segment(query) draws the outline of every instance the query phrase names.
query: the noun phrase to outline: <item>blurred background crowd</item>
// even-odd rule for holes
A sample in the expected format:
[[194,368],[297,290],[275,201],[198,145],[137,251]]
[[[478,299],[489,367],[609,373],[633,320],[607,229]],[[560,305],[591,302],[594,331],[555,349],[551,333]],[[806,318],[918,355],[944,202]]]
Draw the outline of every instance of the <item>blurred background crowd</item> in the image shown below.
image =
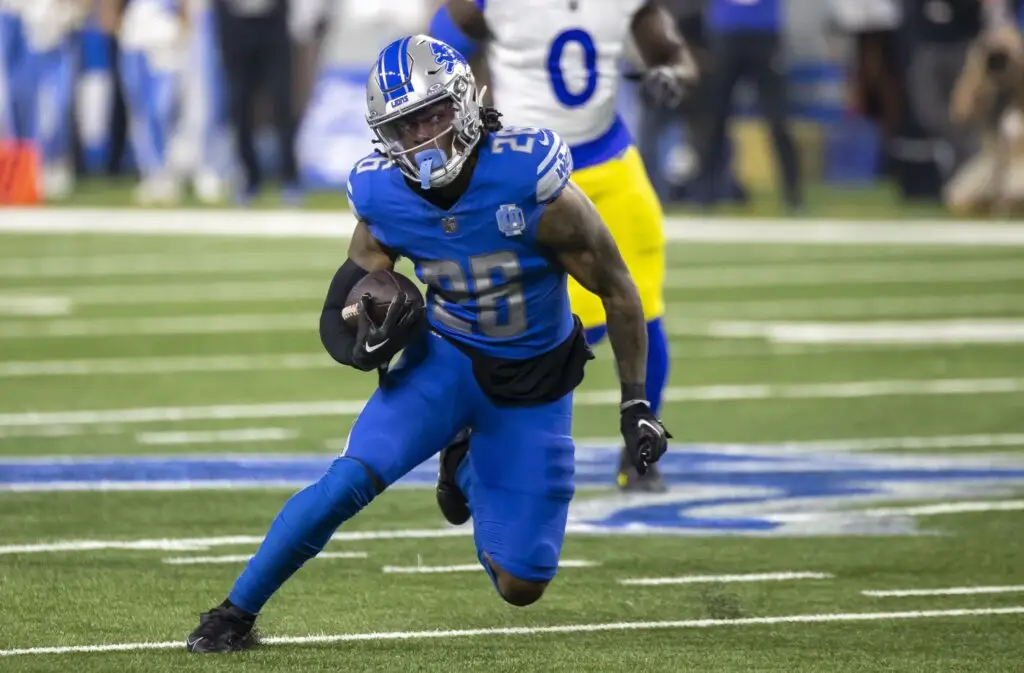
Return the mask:
[[[353,162],[368,152],[371,137],[363,122],[365,76],[380,47],[399,35],[425,31],[437,0],[0,0],[0,202],[29,150],[39,160],[34,179],[42,201],[72,198],[83,182],[131,180],[134,200],[143,204],[178,203],[184,198],[247,205],[271,184],[286,204],[299,205],[310,192],[341,189]],[[621,110],[664,203],[749,204],[753,195],[777,187],[782,205],[801,211],[806,185],[863,186],[894,184],[901,199],[934,201],[959,214],[997,210],[1004,213],[1024,203],[1024,152],[1024,65],[1019,0],[662,0],[698,60],[702,78],[680,105],[669,110],[648,104],[635,84],[641,65],[632,55],[621,63]],[[736,5],[764,5],[756,14],[729,11]]]

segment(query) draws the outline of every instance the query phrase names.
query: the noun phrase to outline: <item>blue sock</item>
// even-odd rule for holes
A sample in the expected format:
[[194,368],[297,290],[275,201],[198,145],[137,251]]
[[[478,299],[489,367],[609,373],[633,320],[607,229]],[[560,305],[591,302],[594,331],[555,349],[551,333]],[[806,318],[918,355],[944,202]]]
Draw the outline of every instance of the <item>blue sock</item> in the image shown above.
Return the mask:
[[655,414],[659,413],[663,395],[668,379],[670,364],[670,358],[668,341],[661,318],[647,322],[648,348],[646,379],[646,390],[647,398]]
[[340,525],[357,513],[375,497],[377,491],[367,468],[354,459],[340,457],[334,461],[326,473],[316,482],[291,497],[273,522],[261,546],[237,580],[228,598],[231,602],[247,612],[256,614],[279,587],[309,559],[319,553]]
[[603,324],[598,326],[589,328],[585,330],[585,337],[587,342],[591,347],[596,345],[607,335],[607,327]]
[[[670,361],[668,342],[661,318],[647,322],[648,348],[648,353],[646,377],[646,395],[655,414],[659,412],[662,401],[663,392],[668,380]],[[607,334],[607,327],[602,325],[587,329],[585,333],[588,344],[595,345],[601,341]]]

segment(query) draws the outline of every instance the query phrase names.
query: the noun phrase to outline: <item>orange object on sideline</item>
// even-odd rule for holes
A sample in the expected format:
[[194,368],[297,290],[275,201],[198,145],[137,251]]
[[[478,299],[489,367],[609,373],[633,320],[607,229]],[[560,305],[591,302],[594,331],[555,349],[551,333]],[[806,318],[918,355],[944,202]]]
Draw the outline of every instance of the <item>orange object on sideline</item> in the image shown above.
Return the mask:
[[0,142],[0,204],[9,205],[37,205],[42,201],[39,189],[39,162],[37,150],[31,142]]

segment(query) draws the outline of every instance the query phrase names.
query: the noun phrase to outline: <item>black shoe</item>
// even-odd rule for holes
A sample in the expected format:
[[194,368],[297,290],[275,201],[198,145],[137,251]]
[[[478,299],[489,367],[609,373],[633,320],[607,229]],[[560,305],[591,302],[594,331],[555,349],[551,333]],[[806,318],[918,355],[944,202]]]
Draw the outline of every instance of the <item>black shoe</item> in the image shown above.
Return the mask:
[[455,479],[457,468],[469,450],[469,432],[465,431],[457,436],[454,441],[440,452],[440,465],[436,489],[436,497],[438,505],[445,519],[453,525],[461,525],[467,522],[471,516],[467,499]]
[[667,486],[662,478],[657,464],[650,464],[645,475],[639,475],[623,447],[616,480],[620,490],[627,492],[638,492],[661,493],[667,491]]
[[256,616],[248,613],[224,600],[222,604],[207,612],[201,614],[199,626],[187,637],[186,644],[188,651],[194,653],[225,653],[245,650],[259,644],[253,628]]

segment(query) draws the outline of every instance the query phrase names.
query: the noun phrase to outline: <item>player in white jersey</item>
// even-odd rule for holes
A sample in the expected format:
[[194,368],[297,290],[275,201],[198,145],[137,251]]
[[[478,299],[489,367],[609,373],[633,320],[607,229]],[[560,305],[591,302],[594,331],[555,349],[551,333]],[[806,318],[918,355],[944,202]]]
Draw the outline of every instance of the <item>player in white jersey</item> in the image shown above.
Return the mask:
[[41,159],[40,190],[44,198],[63,198],[71,192],[74,177],[72,151],[72,111],[74,84],[77,72],[78,52],[77,33],[89,11],[89,0],[15,0],[9,3],[19,15],[24,47],[16,72],[13,101],[19,136],[33,143]]
[[129,116],[129,135],[141,179],[135,199],[142,204],[170,204],[180,200],[184,180],[191,178],[196,197],[205,202],[219,202],[225,194],[229,159],[228,137],[225,126],[224,106],[217,98],[223,86],[212,11],[207,0],[130,0],[122,10],[120,0],[104,0],[106,29],[117,34],[121,45],[121,74]]
[[[633,38],[647,68],[642,82],[647,94],[657,103],[677,106],[686,87],[696,80],[695,62],[676,31],[672,18],[653,0],[448,0],[432,19],[430,33],[468,56],[483,47],[490,73],[493,101],[509,125],[552,128],[570,145],[574,167],[572,179],[593,202],[612,233],[636,283],[644,305],[648,336],[647,399],[657,413],[668,376],[669,363],[668,340],[663,327],[665,248],[661,206],[629,132],[617,112],[620,62],[628,41]],[[606,336],[606,314],[599,299],[569,279],[572,307],[587,329],[592,344]],[[655,468],[640,476],[623,454],[617,480],[622,489],[659,491],[665,488]]]

